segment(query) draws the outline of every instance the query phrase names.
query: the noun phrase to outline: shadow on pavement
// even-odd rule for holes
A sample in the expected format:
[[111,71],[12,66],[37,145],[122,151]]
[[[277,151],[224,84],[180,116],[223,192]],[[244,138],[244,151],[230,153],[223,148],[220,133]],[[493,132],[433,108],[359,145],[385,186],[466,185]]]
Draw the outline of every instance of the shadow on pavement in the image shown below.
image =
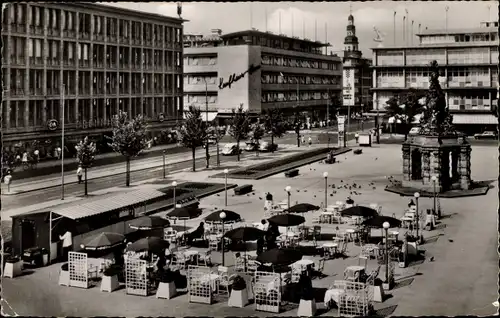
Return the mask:
[[396,281],[394,286],[393,289],[394,290],[401,288],[406,287],[410,285],[411,285],[414,280],[414,278],[404,278],[406,279]]
[[390,306],[376,310],[374,316],[377,317],[385,317],[389,316],[393,314],[397,307],[397,305],[394,305]]

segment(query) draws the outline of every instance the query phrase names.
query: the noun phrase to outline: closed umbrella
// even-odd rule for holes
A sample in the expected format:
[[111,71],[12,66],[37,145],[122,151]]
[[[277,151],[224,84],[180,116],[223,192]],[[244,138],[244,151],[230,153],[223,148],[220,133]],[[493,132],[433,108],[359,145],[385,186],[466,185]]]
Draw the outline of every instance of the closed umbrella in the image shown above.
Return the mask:
[[368,227],[375,228],[383,228],[383,223],[387,222],[390,224],[390,228],[401,227],[401,221],[395,218],[384,216],[378,215],[374,217],[366,220],[362,222],[362,224]]
[[297,226],[306,222],[304,217],[293,214],[280,214],[272,217],[268,219],[269,222],[281,226],[289,227],[292,226]]
[[285,212],[294,213],[305,213],[311,211],[315,211],[319,209],[321,207],[307,203],[301,203],[293,206],[288,209],[285,210]]
[[[219,210],[221,211],[216,211],[207,216],[205,219],[206,222],[221,223],[224,221],[225,223],[232,222],[237,222],[242,220],[241,216],[237,213],[232,211],[224,210]],[[223,220],[220,217],[220,215],[223,211],[226,215],[225,219]]]
[[158,216],[144,216],[146,217],[141,217],[135,220],[134,220],[129,224],[130,228],[140,230],[151,230],[155,229],[164,228],[170,226],[170,222],[169,221]]
[[139,240],[127,246],[127,251],[142,252],[142,251],[155,252],[157,253],[162,251],[169,247],[169,243],[161,238],[157,237],[148,237],[140,239]]
[[107,232],[103,232],[98,234],[88,237],[84,239],[81,245],[82,248],[93,251],[110,249],[119,245],[125,242],[125,236],[121,234],[117,233]]
[[302,258],[302,253],[297,250],[293,249],[287,249],[275,248],[262,253],[257,257],[257,261],[263,264],[267,263],[271,263],[273,265],[279,265],[284,266],[289,265],[298,261]]
[[360,216],[365,218],[369,218],[374,217],[378,215],[377,211],[371,208],[363,206],[353,206],[346,209],[345,209],[340,212],[342,216]]

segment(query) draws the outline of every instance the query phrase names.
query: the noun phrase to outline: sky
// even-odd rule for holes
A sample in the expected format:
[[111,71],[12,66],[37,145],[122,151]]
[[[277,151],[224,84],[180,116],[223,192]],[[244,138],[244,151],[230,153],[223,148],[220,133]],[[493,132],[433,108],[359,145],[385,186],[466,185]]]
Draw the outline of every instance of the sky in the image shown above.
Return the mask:
[[[410,35],[412,19],[414,23],[414,34],[418,32],[418,27],[421,23],[421,29],[444,29],[446,25],[446,7],[448,7],[448,29],[476,27],[483,21],[498,21],[498,4],[494,1],[474,1],[470,2],[432,1],[386,1],[356,2],[234,2],[230,3],[218,2],[182,2],[182,18],[190,21],[184,23],[184,33],[209,34],[211,29],[222,29],[223,33],[229,33],[249,29],[253,27],[259,30],[303,37],[313,40],[325,41],[325,35],[332,47],[328,50],[338,54],[342,50],[346,31],[347,19],[351,9],[355,20],[356,31],[364,57],[371,57],[371,49],[379,44],[373,41],[376,36],[374,26],[381,32],[384,38],[383,46],[394,46],[394,34],[396,34],[396,45],[403,45],[403,19],[406,10],[408,11],[406,44],[411,44],[409,39],[413,38],[413,44],[417,44],[417,37]],[[177,2],[117,2],[104,4],[141,11],[177,17]],[[396,11],[396,32],[394,32],[394,11]]]

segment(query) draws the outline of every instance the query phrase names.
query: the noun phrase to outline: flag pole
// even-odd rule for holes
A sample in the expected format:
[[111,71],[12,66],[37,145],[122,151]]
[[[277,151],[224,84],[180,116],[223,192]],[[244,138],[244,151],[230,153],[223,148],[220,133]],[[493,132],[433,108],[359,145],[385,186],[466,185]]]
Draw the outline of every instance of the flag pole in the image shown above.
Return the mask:
[[393,21],[393,30],[394,34],[393,37],[394,47],[396,44],[396,16],[397,12],[395,11],[394,10]]

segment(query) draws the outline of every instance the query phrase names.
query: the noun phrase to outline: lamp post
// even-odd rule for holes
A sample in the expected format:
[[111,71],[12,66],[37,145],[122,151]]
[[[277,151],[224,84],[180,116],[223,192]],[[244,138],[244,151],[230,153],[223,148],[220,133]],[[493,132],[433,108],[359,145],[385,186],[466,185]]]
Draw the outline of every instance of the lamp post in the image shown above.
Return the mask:
[[225,212],[221,212],[219,215],[221,219],[222,223],[222,233],[221,244],[222,262],[222,266],[224,266],[225,262],[224,244],[224,219],[226,218],[226,214]]
[[[436,206],[436,186],[437,178],[434,174],[431,178],[433,185],[433,212],[436,213],[437,213]],[[439,214],[438,219],[440,216]]]
[[388,230],[390,226],[391,225],[387,222],[384,222],[383,224],[383,228],[385,232],[385,264],[386,268],[385,283],[386,283],[388,287],[387,289],[389,289],[390,284],[389,283],[389,266],[388,239]]
[[227,175],[229,171],[227,170],[229,169],[224,169],[225,179],[225,205],[227,208]]
[[175,181],[172,182],[173,190],[173,197],[174,211],[176,208],[176,190],[177,182]]
[[61,136],[61,200],[64,200],[65,194],[64,189],[65,191],[64,185],[65,187],[64,174],[64,153],[65,147],[64,143],[65,133],[65,89],[66,85],[64,83],[62,86],[62,118],[61,129],[62,127]]
[[324,172],[323,175],[323,176],[325,180],[325,210],[327,206],[327,199],[328,195],[327,194],[328,184],[327,180],[328,176],[328,172]]
[[419,192],[415,192],[414,195],[416,202],[416,236],[418,240],[420,240],[419,233],[419,200],[420,194]]
[[291,190],[291,186],[286,186],[285,191],[287,192],[288,198],[288,209],[290,209],[290,204]]
[[163,150],[163,179],[167,178],[166,177],[166,152],[167,151]]
[[[205,94],[206,114],[206,126],[204,127],[208,127],[209,120],[208,117],[208,85],[205,77],[203,77],[205,84]],[[208,170],[209,166],[209,144],[208,139],[207,137],[205,146],[206,152],[206,167]]]

